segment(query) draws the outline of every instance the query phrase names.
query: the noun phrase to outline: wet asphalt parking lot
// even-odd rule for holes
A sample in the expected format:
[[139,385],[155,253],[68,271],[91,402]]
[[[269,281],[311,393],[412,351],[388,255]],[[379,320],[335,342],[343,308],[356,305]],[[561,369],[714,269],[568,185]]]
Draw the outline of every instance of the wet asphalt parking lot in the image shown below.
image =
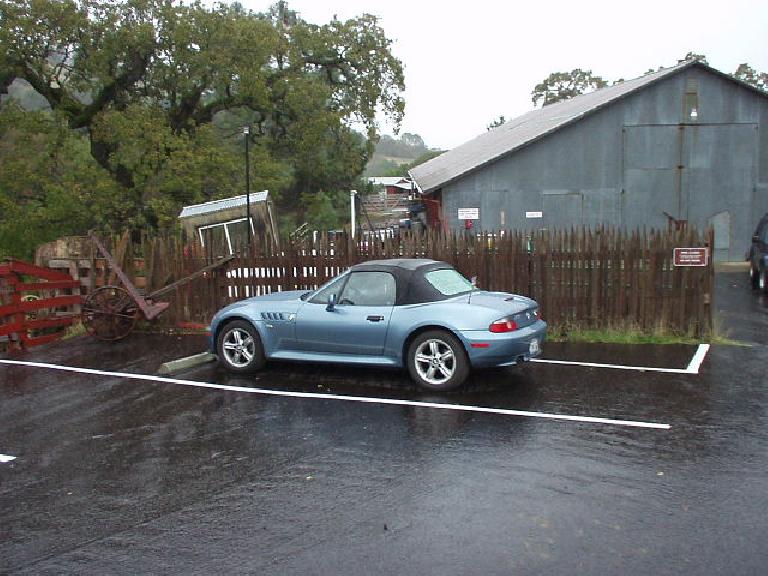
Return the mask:
[[718,275],[717,308],[728,333],[747,346],[644,346],[548,344],[544,357],[582,364],[532,363],[521,368],[474,373],[466,389],[447,395],[428,395],[411,386],[406,373],[344,367],[273,365],[253,379],[231,377],[211,363],[163,380],[154,376],[160,363],[203,350],[203,338],[136,334],[113,346],[80,337],[0,361],[0,574],[628,574],[765,574],[768,563],[768,400],[767,355],[768,297],[750,291],[742,271]]

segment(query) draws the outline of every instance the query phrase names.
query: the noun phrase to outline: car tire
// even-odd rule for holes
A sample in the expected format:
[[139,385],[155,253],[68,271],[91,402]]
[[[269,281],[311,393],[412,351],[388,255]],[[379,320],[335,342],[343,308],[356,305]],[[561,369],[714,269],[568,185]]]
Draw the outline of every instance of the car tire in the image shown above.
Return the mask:
[[758,289],[764,293],[768,293],[768,268],[764,267],[760,270],[758,282]]
[[433,391],[446,391],[455,389],[463,384],[469,374],[470,368],[468,357],[461,341],[449,332],[441,330],[431,330],[419,334],[409,345],[407,355],[407,366],[412,379],[422,388]]
[[216,349],[219,361],[228,371],[239,374],[249,374],[262,369],[266,362],[262,344],[258,332],[252,324],[242,320],[236,320],[226,324],[218,333]]
[[758,269],[753,265],[755,264],[750,263],[750,269],[749,274],[751,287],[754,289],[758,289],[759,285],[759,273]]

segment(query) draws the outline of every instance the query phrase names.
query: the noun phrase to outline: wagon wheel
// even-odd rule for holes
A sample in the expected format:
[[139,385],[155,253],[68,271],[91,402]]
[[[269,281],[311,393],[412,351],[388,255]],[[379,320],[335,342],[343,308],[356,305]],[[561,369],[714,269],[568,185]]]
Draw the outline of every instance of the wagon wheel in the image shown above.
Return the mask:
[[104,286],[88,295],[82,307],[82,322],[87,332],[95,338],[105,341],[117,341],[127,336],[132,330],[137,322],[139,311],[137,303],[125,289],[115,286]]

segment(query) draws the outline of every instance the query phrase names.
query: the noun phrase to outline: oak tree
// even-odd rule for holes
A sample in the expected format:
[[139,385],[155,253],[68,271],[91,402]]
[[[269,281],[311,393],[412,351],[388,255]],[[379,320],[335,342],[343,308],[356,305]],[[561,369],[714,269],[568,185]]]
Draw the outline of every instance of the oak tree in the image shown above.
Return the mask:
[[403,116],[403,66],[391,52],[391,43],[373,15],[319,25],[307,23],[280,1],[265,13],[250,12],[240,5],[217,3],[211,8],[197,1],[190,4],[171,0],[0,0],[0,92],[7,93],[14,82],[25,81],[72,130],[86,137],[91,156],[116,182],[131,207],[123,223],[131,226],[158,225],[169,219],[180,202],[200,201],[240,192],[242,161],[236,160],[242,141],[242,124],[251,124],[254,188],[282,187],[287,201],[298,205],[300,194],[352,183],[364,166],[370,147],[352,128],[359,127],[371,138],[378,130],[377,113],[381,113],[398,128]]

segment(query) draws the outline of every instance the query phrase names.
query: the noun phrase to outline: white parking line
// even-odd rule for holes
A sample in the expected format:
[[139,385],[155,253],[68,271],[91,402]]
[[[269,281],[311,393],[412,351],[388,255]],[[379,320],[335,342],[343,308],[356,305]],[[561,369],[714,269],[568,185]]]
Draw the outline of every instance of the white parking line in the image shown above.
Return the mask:
[[545,359],[536,358],[531,360],[531,362],[589,367],[616,369],[650,372],[670,373],[679,374],[698,374],[701,366],[709,349],[710,344],[700,344],[691,360],[686,368],[668,368],[637,366],[621,365],[601,363],[586,362]]
[[53,364],[0,359],[0,364],[7,364],[72,372],[77,373],[107,376],[221,390],[274,396],[322,399],[374,404],[406,406],[446,410],[539,418],[566,421],[668,430],[671,425],[660,423],[613,419],[607,418],[546,413],[465,405],[424,402],[385,398],[375,398],[308,392],[296,392],[224,385],[140,374],[127,373],[63,366]]
[[0,454],[0,463],[7,463],[12,461],[16,459],[16,457],[3,454]]
[[688,365],[687,370],[691,373],[697,374],[709,350],[710,346],[709,344],[700,344],[698,347],[696,352]]

